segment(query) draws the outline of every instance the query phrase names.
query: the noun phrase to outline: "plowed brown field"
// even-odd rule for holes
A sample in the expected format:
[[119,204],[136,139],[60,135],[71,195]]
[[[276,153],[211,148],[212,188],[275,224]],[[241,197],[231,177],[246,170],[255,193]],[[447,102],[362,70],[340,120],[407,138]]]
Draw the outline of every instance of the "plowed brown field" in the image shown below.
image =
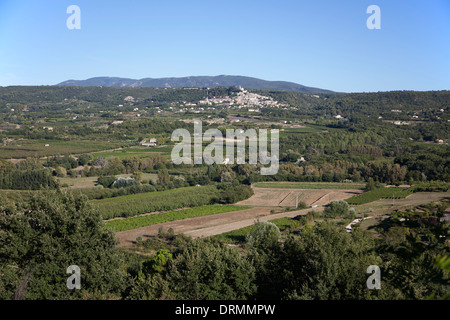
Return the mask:
[[362,190],[354,189],[345,190],[335,189],[291,189],[269,188],[253,188],[255,194],[250,198],[236,204],[238,205],[268,207],[295,207],[297,196],[299,202],[303,202],[309,206],[317,205],[319,206],[327,204],[332,201],[340,200],[344,200],[359,194],[362,193]]

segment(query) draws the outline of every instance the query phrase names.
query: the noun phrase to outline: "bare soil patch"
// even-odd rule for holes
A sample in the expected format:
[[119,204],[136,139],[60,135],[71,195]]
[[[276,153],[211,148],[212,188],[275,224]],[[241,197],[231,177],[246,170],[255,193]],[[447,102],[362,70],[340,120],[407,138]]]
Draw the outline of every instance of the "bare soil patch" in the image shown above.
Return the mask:
[[188,235],[189,231],[200,229],[223,226],[231,223],[249,219],[253,221],[259,217],[270,215],[270,208],[253,208],[245,210],[224,213],[201,217],[191,218],[180,220],[129,230],[118,232],[116,233],[116,237],[119,241],[119,247],[128,247],[135,243],[136,238],[140,237],[144,240],[149,237],[157,235],[159,228],[163,228],[166,232],[171,227],[175,233],[183,233]]
[[317,205],[319,206],[324,205],[332,201],[344,200],[359,194],[362,193],[362,190],[354,189],[344,190],[346,189],[291,189],[269,188],[259,188],[253,187],[254,195],[250,198],[236,204],[238,205],[268,207],[295,207],[297,196],[299,202],[304,202],[307,206]]

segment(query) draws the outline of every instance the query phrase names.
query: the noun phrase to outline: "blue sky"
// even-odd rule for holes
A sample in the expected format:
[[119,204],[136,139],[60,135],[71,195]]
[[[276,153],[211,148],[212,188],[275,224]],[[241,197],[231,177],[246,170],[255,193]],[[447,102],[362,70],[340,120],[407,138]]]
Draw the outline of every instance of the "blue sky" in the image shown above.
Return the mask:
[[[230,0],[226,1],[206,0],[143,0],[115,1],[56,0],[52,1],[0,0],[0,85],[52,85],[70,79],[85,79],[98,76],[112,76],[133,78],[208,75],[244,75],[270,80],[292,81],[305,85],[346,92],[405,90],[437,90],[450,89],[450,0],[419,1],[415,0],[317,0],[313,1],[291,0]],[[81,30],[70,30],[66,27],[67,7],[74,4],[81,8]],[[381,8],[381,30],[370,30],[366,27],[367,7],[374,4]]]

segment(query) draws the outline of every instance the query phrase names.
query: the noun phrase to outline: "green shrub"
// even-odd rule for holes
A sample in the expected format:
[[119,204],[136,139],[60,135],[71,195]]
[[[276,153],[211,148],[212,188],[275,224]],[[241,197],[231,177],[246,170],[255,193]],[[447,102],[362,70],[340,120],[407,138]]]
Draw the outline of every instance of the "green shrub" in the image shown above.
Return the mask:
[[254,229],[247,237],[246,241],[251,247],[265,252],[265,251],[270,250],[276,247],[281,236],[281,232],[277,225],[271,222],[257,222]]
[[101,185],[106,188],[110,188],[115,181],[116,181],[116,177],[114,176],[100,176],[97,181],[97,183]]
[[338,201],[334,201],[329,204],[326,208],[324,212],[326,216],[331,217],[341,217],[345,216],[349,213],[349,209],[350,209],[349,205],[346,201],[340,200]]
[[239,185],[235,187],[233,186],[228,187],[224,190],[222,196],[224,202],[227,203],[235,203],[249,198],[254,194],[253,190],[250,186],[244,185]]

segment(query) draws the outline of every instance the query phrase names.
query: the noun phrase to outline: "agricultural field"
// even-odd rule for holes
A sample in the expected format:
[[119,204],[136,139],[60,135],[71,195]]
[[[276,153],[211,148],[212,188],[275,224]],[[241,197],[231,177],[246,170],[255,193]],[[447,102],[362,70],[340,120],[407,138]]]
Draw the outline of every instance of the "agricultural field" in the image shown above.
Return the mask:
[[372,190],[359,195],[347,200],[348,203],[352,205],[356,205],[368,203],[381,199],[402,199],[412,194],[414,192],[409,188],[378,188],[373,190]]
[[153,181],[153,183],[156,183],[158,178],[158,175],[153,173],[141,173],[141,177],[142,181]]
[[188,207],[195,207],[210,204],[213,199],[219,197],[220,192],[214,185],[182,188],[158,192],[145,193],[122,196],[99,200],[91,200],[91,202],[100,212],[104,219],[111,219],[117,217],[129,217],[150,212],[171,210]]
[[104,141],[80,140],[73,140],[69,141],[59,140],[46,140],[17,140],[5,146],[0,146],[0,159],[9,159],[14,158],[16,159],[32,157],[41,157],[68,154],[77,154],[86,153],[116,148],[121,146],[123,143]]
[[127,159],[133,157],[144,158],[148,157],[152,155],[159,154],[165,157],[170,157],[170,152],[168,152],[167,147],[150,147],[146,148],[129,148],[112,151],[96,152],[92,153],[93,158],[102,157],[106,158],[113,157],[117,157],[122,160]]
[[[281,187],[274,188],[262,187],[264,188],[253,187],[254,195],[249,199],[239,202],[238,205],[245,205],[267,207],[295,207],[297,199],[299,203],[302,202],[309,206],[316,205],[324,205],[332,201],[343,200],[350,198],[363,192],[361,189],[322,189],[316,188],[307,189],[279,188]],[[301,186],[305,186],[302,182]]]
[[68,177],[59,177],[57,179],[61,186],[66,187],[70,189],[79,189],[90,188],[94,188],[97,184],[98,177],[78,177],[74,178]]
[[115,219],[106,222],[106,228],[113,228],[115,232],[118,232],[166,222],[180,220],[188,218],[200,217],[203,216],[248,209],[252,207],[241,207],[229,205],[207,205],[209,206],[204,206],[159,213],[152,214],[136,217],[121,219]]
[[296,128],[285,128],[280,130],[280,137],[286,138],[292,135],[310,134],[313,133],[325,132],[326,130],[330,130],[329,128],[317,126],[309,126],[308,124],[308,126]]
[[172,229],[175,234],[182,234],[189,237],[196,238],[201,238],[219,234],[251,225],[258,219],[264,219],[268,217],[275,219],[271,214],[271,210],[267,208],[251,208],[235,211],[231,211],[220,213],[166,222],[118,232],[116,232],[116,238],[118,239],[120,247],[131,248],[138,237],[145,239],[149,237],[157,236],[161,230],[166,231]]
[[[409,208],[423,204],[434,202],[438,202],[450,199],[450,192],[419,192],[413,193],[408,196],[404,198],[394,199],[390,198],[382,199],[377,200],[363,204],[355,205],[355,210],[357,214],[364,216],[384,216],[389,215],[392,211],[397,210],[406,210]],[[348,202],[350,200],[345,200]]]
[[[306,5],[299,1],[229,4],[201,1],[115,1],[107,7],[86,2],[46,1],[0,1],[1,25],[9,34],[0,38],[0,227],[0,300],[144,301],[145,316],[157,316],[160,307],[164,319],[242,314],[281,318],[306,314],[303,301],[450,300],[450,51],[450,36],[449,1],[407,1],[380,1],[377,6],[364,1],[311,1]],[[346,316],[357,313],[346,302],[341,311],[335,302],[331,308],[311,306],[316,316],[325,311]],[[13,314],[23,310],[46,315],[34,308],[11,307]],[[439,310],[413,304],[433,316]],[[109,305],[101,310],[119,316]],[[204,301],[215,301],[212,308],[202,306]],[[129,315],[137,308],[121,308]],[[400,307],[402,313],[414,310]]]

